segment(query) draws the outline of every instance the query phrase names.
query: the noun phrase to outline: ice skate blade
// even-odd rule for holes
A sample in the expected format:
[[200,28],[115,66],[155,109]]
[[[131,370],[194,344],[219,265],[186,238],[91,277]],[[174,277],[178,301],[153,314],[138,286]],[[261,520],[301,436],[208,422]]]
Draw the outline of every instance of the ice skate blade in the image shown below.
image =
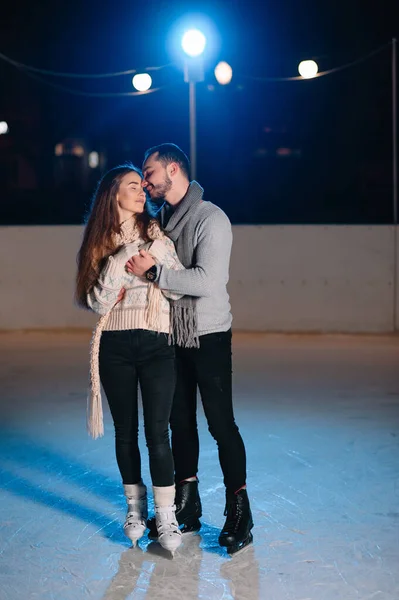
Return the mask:
[[128,540],[129,539],[131,542],[133,547],[135,547],[140,539],[142,539],[144,534],[141,535],[137,537],[131,537],[125,534]]
[[250,532],[245,540],[239,544],[233,546],[227,547],[225,548],[230,556],[236,555],[242,551],[249,545],[253,542],[253,536],[251,532]]
[[138,542],[143,538],[142,537],[135,539],[129,538],[127,539],[130,539],[131,543],[131,547],[134,548],[138,547]]
[[123,531],[125,536],[132,542],[133,548],[139,540],[143,537],[147,528],[145,527],[138,529],[138,528],[134,531],[129,532],[129,528],[128,527],[124,527]]

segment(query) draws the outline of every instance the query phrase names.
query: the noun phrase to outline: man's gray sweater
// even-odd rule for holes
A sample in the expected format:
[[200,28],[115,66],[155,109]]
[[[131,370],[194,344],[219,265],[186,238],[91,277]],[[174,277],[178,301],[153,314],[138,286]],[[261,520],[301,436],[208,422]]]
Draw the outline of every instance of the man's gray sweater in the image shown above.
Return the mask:
[[[186,270],[174,271],[163,266],[158,266],[158,273],[157,282],[160,288],[180,294],[192,296],[197,298],[196,304],[199,335],[226,331],[231,327],[232,317],[230,310],[229,296],[226,288],[229,276],[229,266],[232,242],[232,233],[231,224],[225,213],[217,206],[207,201],[203,201],[189,209],[190,214],[175,242],[177,253]],[[194,248],[191,260],[187,260],[183,249],[189,245]],[[196,182],[192,182],[189,189],[197,191],[195,186],[202,190]],[[165,231],[168,236],[168,226]]]

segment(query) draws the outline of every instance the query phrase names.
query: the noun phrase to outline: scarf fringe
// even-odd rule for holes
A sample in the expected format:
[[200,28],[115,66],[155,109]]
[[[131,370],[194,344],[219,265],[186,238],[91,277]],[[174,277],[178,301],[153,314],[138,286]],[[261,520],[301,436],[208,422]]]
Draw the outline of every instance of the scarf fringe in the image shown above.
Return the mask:
[[197,325],[197,316],[195,304],[191,304],[188,306],[184,306],[178,301],[174,302],[171,302],[171,322],[172,326],[170,335],[169,336],[169,343],[188,348],[199,348],[200,346]]
[[92,336],[90,352],[90,384],[87,399],[87,429],[92,438],[95,439],[104,435],[103,415],[101,391],[101,385],[99,371],[99,364],[98,359],[102,332],[112,309],[107,314],[101,317],[97,323]]
[[102,402],[102,398],[101,393],[91,393],[89,398],[88,407],[87,425],[88,432],[93,439],[98,439],[99,437],[103,437],[104,433],[103,415]]
[[148,286],[147,296],[146,319],[149,326],[154,329],[158,332],[160,332],[161,322],[161,305],[162,293],[159,288],[157,284],[154,283]]

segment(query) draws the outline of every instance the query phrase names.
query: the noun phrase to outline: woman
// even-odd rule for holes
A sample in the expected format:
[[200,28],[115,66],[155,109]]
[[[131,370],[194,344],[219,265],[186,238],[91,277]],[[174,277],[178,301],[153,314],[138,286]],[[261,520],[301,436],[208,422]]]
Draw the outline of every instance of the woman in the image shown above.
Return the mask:
[[[128,507],[124,530],[134,546],[146,531],[147,507],[147,493],[141,477],[141,461],[138,443],[138,383],[141,389],[146,443],[148,448],[159,543],[173,553],[181,542],[181,534],[175,516],[174,466],[169,440],[168,425],[175,385],[175,362],[174,347],[168,343],[170,324],[170,309],[168,300],[155,283],[128,273],[125,268],[126,261],[142,249],[146,249],[158,264],[164,264],[171,268],[182,269],[172,242],[162,232],[156,220],[151,219],[145,208],[146,199],[140,170],[129,163],[112,169],[103,176],[95,193],[78,257],[76,297],[79,304],[102,315],[94,332],[91,346],[90,375],[91,391],[88,402],[88,429],[94,438],[103,434],[100,379],[106,395],[114,423],[117,462],[121,475]],[[181,296],[167,292],[169,298],[177,299]]]

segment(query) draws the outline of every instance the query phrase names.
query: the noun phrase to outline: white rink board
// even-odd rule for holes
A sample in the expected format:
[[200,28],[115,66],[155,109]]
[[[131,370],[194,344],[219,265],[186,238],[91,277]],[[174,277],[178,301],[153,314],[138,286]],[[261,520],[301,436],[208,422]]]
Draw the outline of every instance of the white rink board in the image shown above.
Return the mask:
[[[390,226],[233,226],[234,237],[229,286],[233,313],[233,326],[234,330],[298,332],[391,332],[398,328],[399,298],[395,293],[394,228]],[[0,227],[0,278],[1,284],[0,329],[91,328],[97,318],[93,315],[74,307],[73,296],[76,256],[83,230],[82,226],[18,226],[14,227]],[[396,259],[396,279],[399,271]]]

